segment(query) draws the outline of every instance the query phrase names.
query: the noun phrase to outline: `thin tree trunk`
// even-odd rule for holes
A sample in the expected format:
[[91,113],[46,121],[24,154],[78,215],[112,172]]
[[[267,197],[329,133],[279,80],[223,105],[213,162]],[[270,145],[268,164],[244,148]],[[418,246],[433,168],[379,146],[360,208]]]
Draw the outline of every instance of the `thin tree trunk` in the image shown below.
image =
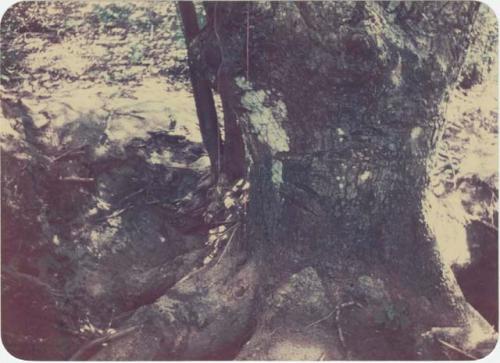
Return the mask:
[[[222,156],[222,143],[212,91],[210,87],[210,82],[200,74],[192,60],[192,56],[188,50],[188,58],[190,75],[202,139],[210,159],[213,172],[217,177],[221,168]],[[181,16],[186,44],[188,48],[200,30],[198,25],[196,13],[194,5],[191,1],[178,1],[179,12]]]

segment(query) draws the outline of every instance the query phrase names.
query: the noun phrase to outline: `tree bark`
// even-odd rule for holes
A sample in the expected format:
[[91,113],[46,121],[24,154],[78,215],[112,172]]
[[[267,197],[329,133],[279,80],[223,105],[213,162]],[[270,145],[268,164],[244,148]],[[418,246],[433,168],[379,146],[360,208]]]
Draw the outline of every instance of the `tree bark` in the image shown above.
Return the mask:
[[[198,68],[206,70],[208,76],[224,81],[224,91],[227,95],[225,110],[232,110],[243,135],[250,186],[249,202],[243,231],[239,231],[221,263],[210,263],[178,284],[153,305],[140,310],[126,326],[142,323],[140,331],[103,349],[93,358],[116,359],[286,358],[286,347],[299,347],[307,359],[432,359],[476,357],[489,353],[477,347],[494,334],[490,325],[466,302],[449,270],[440,260],[435,243],[423,220],[423,196],[427,182],[426,163],[441,125],[441,105],[456,80],[470,41],[469,36],[479,4],[472,2],[451,2],[446,5],[436,2],[268,2],[252,3],[220,2],[211,7],[211,19],[196,45]],[[225,51],[221,63],[210,60],[214,48]],[[246,76],[248,58],[251,64],[250,80]],[[479,330],[484,339],[472,340]]]

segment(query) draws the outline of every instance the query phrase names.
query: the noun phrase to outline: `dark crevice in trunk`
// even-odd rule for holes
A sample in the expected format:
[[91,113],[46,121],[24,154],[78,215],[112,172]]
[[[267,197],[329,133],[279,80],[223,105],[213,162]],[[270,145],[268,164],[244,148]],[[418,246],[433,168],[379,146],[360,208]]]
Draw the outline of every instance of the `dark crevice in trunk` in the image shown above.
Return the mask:
[[230,106],[235,103],[232,99],[234,96],[228,86],[228,81],[225,76],[221,74],[219,82],[220,86],[220,92],[224,114],[224,121],[225,139],[223,161],[223,170],[229,182],[231,182],[241,178],[245,175],[245,168],[246,164],[245,157],[244,143],[240,126],[238,124],[236,111]]

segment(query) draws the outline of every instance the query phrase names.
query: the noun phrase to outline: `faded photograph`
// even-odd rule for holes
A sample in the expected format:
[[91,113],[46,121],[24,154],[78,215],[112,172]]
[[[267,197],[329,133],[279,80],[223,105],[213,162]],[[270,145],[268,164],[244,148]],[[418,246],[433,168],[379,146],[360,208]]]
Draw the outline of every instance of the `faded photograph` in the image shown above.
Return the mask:
[[0,127],[1,161],[1,336],[4,348],[15,357],[27,360],[475,360],[489,355],[497,343],[498,325],[498,24],[493,10],[476,1],[115,1],[22,1],[11,6],[1,18]]

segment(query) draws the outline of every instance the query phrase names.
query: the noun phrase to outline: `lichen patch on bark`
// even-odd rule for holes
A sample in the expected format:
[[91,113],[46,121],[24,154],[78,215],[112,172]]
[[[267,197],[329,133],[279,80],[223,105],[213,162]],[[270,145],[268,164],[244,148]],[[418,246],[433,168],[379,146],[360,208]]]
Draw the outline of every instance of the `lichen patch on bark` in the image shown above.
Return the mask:
[[248,120],[259,141],[268,146],[273,154],[280,152],[285,152],[289,151],[289,139],[287,134],[282,125],[287,116],[287,108],[283,101],[279,100],[274,101],[269,97],[269,93],[263,90],[253,90],[249,83],[239,76],[235,82],[244,92],[241,98],[242,105],[248,110]]

